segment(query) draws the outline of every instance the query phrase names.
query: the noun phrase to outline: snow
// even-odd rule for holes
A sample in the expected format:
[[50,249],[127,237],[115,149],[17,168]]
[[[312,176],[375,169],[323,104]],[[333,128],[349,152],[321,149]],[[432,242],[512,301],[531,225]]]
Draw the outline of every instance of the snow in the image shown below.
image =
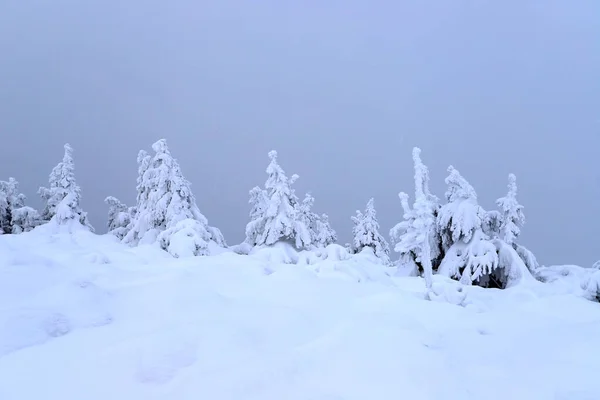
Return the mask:
[[467,286],[440,275],[434,275],[428,302],[423,278],[407,276],[380,262],[369,246],[352,256],[342,246],[332,245],[310,252],[296,250],[290,242],[252,249],[241,245],[215,252],[211,256],[175,258],[156,246],[144,245],[132,248],[120,243],[114,235],[97,235],[84,228],[61,230],[49,223],[21,235],[0,235],[0,399],[13,400],[48,398],[65,400],[198,399],[292,399],[313,400],[388,399],[598,399],[600,391],[596,376],[600,349],[600,307],[585,296],[599,282],[597,270],[570,266],[540,267],[539,277],[546,282],[522,279],[504,290]]

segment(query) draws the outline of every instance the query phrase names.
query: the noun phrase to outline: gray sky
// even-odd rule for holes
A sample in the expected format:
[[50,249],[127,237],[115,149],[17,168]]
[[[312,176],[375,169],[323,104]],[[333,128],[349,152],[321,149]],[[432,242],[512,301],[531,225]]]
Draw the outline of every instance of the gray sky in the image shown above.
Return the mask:
[[600,257],[598,222],[600,214],[600,23],[600,4],[597,0],[491,1],[296,1],[88,0],[3,0],[0,5],[0,126],[1,137],[0,180],[15,176],[34,207],[40,205],[35,192],[61,157],[64,141],[75,147],[76,174],[83,191],[83,204],[98,232],[105,232],[106,208],[102,199],[111,194],[130,204],[135,201],[136,154],[163,136],[191,182],[201,210],[212,224],[221,228],[230,244],[241,242],[248,213],[248,189],[265,181],[268,150],[277,149],[285,171],[299,174],[298,195],[310,190],[316,198],[315,212],[327,212],[343,243],[350,239],[350,216],[373,196],[384,233],[402,217],[398,191],[413,193],[411,147],[420,146],[431,173],[434,192],[442,198],[447,165],[452,164],[473,184],[485,209],[494,207],[493,200],[505,194],[508,172],[516,173],[527,219],[521,242],[532,249],[544,264],[573,263],[588,265]]

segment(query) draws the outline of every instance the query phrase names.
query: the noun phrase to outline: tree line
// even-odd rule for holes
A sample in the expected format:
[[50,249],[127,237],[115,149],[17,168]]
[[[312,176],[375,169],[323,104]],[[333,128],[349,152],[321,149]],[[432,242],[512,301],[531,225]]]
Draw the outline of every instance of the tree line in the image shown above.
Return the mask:
[[[449,166],[446,181],[447,188],[443,201],[429,191],[429,171],[421,159],[421,149],[413,148],[415,190],[412,203],[408,194],[401,192],[399,198],[403,211],[402,219],[389,233],[393,247],[380,232],[374,200],[370,199],[364,210],[351,217],[353,222],[352,240],[345,248],[352,254],[370,251],[382,264],[410,269],[414,275],[423,275],[430,289],[433,274],[441,274],[468,284],[502,288],[539,267],[533,252],[517,242],[525,220],[523,207],[517,200],[517,182],[514,174],[508,174],[508,193],[497,200],[497,210],[486,211],[478,204],[476,191],[455,167]],[[228,247],[220,230],[210,225],[197,206],[190,182],[186,180],[176,159],[171,154],[164,138],[152,145],[153,155],[143,150],[137,156],[138,169],[136,205],[127,206],[111,195],[105,199],[108,209],[107,231],[125,245],[156,244],[175,257],[211,255],[211,246]],[[313,212],[315,198],[308,192],[301,201],[293,187],[299,175],[288,177],[279,163],[276,150],[268,153],[267,179],[263,187],[256,186],[249,191],[249,221],[246,226],[244,244],[251,248],[259,248],[285,242],[300,252],[336,245],[337,235],[326,215]],[[13,178],[0,182],[0,234],[19,234],[48,223],[63,225],[73,224],[94,231],[80,205],[81,191],[75,180],[73,150],[70,145],[65,144],[63,160],[51,171],[48,187],[41,187],[38,192],[45,204],[41,212],[25,205],[26,197],[18,191],[18,182]],[[394,262],[390,258],[391,248],[399,255]]]

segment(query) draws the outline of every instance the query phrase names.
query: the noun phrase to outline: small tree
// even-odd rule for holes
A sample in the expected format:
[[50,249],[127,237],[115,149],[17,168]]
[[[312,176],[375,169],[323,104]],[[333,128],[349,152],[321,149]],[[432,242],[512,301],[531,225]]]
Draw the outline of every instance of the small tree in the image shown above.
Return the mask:
[[41,224],[41,221],[39,212],[31,207],[27,206],[23,206],[12,210],[12,234],[18,234],[30,231]]
[[247,237],[251,244],[258,245],[272,245],[280,241],[289,241],[298,249],[308,248],[311,244],[311,236],[308,227],[299,219],[297,207],[298,201],[291,186],[299,176],[293,175],[289,180],[277,161],[277,151],[272,151],[268,154],[271,161],[266,170],[268,176],[265,186],[265,191],[261,192],[257,189],[251,190],[251,203],[253,204],[252,219],[246,228]]
[[374,200],[372,197],[368,202],[364,214],[357,209],[356,216],[351,217],[354,223],[353,234],[353,241],[351,245],[351,252],[355,254],[360,252],[366,247],[372,248],[375,255],[379,258],[386,264],[390,264],[389,255],[389,246],[386,240],[379,232],[379,224],[376,217],[376,211],[374,205]]
[[517,192],[516,176],[513,174],[509,174],[508,192],[506,196],[499,198],[496,202],[501,211],[502,217],[500,225],[500,238],[509,245],[513,245],[520,234],[520,228],[525,224],[525,217],[523,211],[523,206],[519,204],[516,198]]
[[251,204],[250,221],[246,227],[246,242],[252,246],[256,246],[260,242],[260,238],[265,229],[264,225],[266,221],[265,214],[268,207],[268,197],[266,191],[257,186],[250,190],[249,194],[250,194],[249,204]]
[[309,229],[311,240],[311,245],[319,247],[325,247],[337,241],[337,234],[330,225],[328,216],[325,213],[320,216],[312,211],[312,208],[314,204],[314,197],[310,194],[307,193],[303,201],[297,205],[297,212],[299,221]]
[[55,219],[58,224],[66,224],[71,221],[75,221],[92,231],[93,229],[87,218],[87,213],[82,210],[80,205],[81,195],[81,191],[75,180],[73,156],[72,158],[73,149],[69,144],[65,144],[63,160],[53,169],[50,175],[48,188],[41,187],[38,192],[45,202],[45,206],[41,215],[41,219],[46,222]]
[[110,196],[105,199],[105,204],[107,204],[109,208],[108,213],[108,220],[107,225],[109,233],[114,235],[121,240],[124,238],[127,233],[127,228],[131,221],[131,216],[130,211],[125,204],[121,203],[118,199],[112,196]]
[[446,199],[449,202],[440,208],[437,224],[445,251],[453,244],[459,242],[468,243],[472,238],[474,234],[477,230],[482,228],[483,218],[485,213],[482,208],[478,205],[476,192],[473,188],[460,174],[454,167],[450,166],[448,169],[449,175],[445,181],[448,186],[446,193]]
[[196,204],[195,198],[191,190],[191,184],[184,178],[178,163],[172,156],[164,138],[153,144],[154,156],[150,157],[146,152],[142,151],[138,154],[138,193],[135,213],[132,217],[123,241],[131,245],[136,245],[140,243],[153,243],[157,240],[162,248],[177,257],[187,255],[208,255],[208,241],[213,240],[219,244],[224,243],[222,235],[218,229],[209,227],[207,219],[200,212]]
[[12,177],[7,181],[0,181],[0,234],[8,234],[13,233],[13,211],[24,206],[25,196],[22,194],[18,193],[18,182]]
[[330,226],[329,218],[327,214],[322,214],[315,222],[316,227],[314,230],[316,234],[314,241],[316,245],[324,247],[337,242],[337,234],[335,230]]

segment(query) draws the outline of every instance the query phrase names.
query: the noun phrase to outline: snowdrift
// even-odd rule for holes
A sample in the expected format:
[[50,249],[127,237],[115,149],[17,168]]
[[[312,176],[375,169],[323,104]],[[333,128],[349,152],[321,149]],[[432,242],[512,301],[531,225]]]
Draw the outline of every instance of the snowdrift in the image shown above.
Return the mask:
[[[155,246],[126,247],[110,235],[99,236],[82,229],[67,233],[37,228],[25,234],[0,236],[0,399],[60,398],[64,400],[149,399],[398,399],[589,399],[598,397],[595,373],[600,351],[596,343],[600,334],[599,304],[586,299],[598,283],[596,271],[572,266],[548,267],[539,275],[545,282],[514,277],[514,284],[504,290],[467,286],[443,276],[435,275],[432,292],[427,295],[422,278],[401,276],[394,268],[382,264],[368,248],[354,256],[338,245],[299,253],[285,243],[251,250],[240,245],[213,256],[174,258]],[[510,384],[498,385],[499,378]]]

